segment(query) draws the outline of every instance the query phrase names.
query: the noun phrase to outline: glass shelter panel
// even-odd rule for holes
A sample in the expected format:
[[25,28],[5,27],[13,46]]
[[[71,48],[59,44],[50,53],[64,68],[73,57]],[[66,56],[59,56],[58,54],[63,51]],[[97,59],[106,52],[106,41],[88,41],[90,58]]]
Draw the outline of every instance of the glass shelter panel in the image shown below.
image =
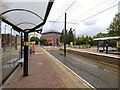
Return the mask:
[[16,67],[18,64],[17,62],[20,58],[20,44],[22,44],[18,41],[21,41],[20,34],[16,31],[13,29],[12,28],[12,27],[2,22],[1,29],[1,38],[2,36],[1,44],[2,54],[1,52],[2,56],[2,81],[4,81],[11,73]]

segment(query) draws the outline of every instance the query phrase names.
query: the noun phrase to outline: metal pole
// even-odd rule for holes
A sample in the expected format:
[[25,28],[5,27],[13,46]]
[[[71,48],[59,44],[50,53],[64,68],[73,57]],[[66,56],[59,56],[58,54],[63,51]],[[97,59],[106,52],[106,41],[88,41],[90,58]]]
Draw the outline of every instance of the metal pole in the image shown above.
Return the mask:
[[11,29],[11,51],[12,49],[12,27]]
[[24,67],[23,70],[24,68],[23,76],[28,76],[28,32],[24,32]]
[[5,25],[5,35],[6,33],[6,26],[8,25]]
[[97,42],[97,52],[99,52],[99,41],[95,41]]
[[76,46],[76,34],[74,29],[73,28],[74,34],[74,46]]
[[75,31],[75,47],[76,45],[76,29]]
[[106,53],[108,53],[108,41],[106,39]]
[[66,56],[66,36],[67,32],[66,27],[66,12],[65,15],[65,20],[64,33],[64,56]]
[[22,54],[23,42],[23,36],[21,31],[21,57],[22,59]]

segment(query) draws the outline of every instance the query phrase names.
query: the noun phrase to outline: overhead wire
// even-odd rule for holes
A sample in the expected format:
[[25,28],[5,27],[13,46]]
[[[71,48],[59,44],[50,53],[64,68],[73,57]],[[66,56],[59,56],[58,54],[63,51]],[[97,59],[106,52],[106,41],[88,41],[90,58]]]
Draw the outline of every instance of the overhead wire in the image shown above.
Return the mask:
[[[66,22],[68,24],[77,24],[79,23],[71,22]],[[61,22],[57,21],[56,23],[65,23],[65,22]],[[56,22],[54,21],[48,21],[51,22]]]
[[118,4],[115,5],[110,7],[106,9],[95,14],[89,17],[78,22],[79,23],[88,19],[98,15],[104,12],[117,6]]
[[[82,22],[93,17],[98,15],[104,12],[117,6],[118,4],[115,5],[110,7],[106,9],[95,14],[84,19],[79,21],[78,23]],[[48,22],[61,23],[65,23],[63,22],[57,22],[62,16],[65,12],[69,10],[75,3],[77,0],[74,0],[73,4],[72,2],[71,4],[58,18],[54,21],[50,21]],[[83,15],[94,9],[104,3],[106,0],[102,2],[93,7],[82,14],[80,15]],[[68,24],[70,24],[71,19],[68,23],[67,21]],[[69,27],[76,25],[73,23],[74,24]],[[72,20],[73,20],[73,19],[72,18]],[[72,23],[71,22],[71,24],[72,24]]]
[[66,11],[70,9],[70,7],[72,7],[75,3],[77,0],[74,0],[73,4],[72,2],[71,4],[61,15],[57,18],[59,19],[55,19],[57,20],[53,23],[56,23]]
[[[104,12],[117,6],[119,4],[115,4],[117,5],[114,5],[106,9],[95,14],[84,19],[79,21],[78,23],[80,23],[91,18],[100,14]],[[70,27],[74,26],[75,25],[71,25]]]
[[[68,10],[69,10],[72,5],[74,5],[74,3],[78,0],[76,0],[64,11],[65,12],[61,14],[56,21],[50,21],[48,22],[60,23],[60,22],[58,22],[57,22],[64,13]],[[97,7],[106,1],[107,0],[105,0],[95,6],[88,10],[79,16],[83,16],[82,15],[87,13],[93,9]],[[69,22],[73,20],[74,19],[70,20],[70,21],[66,23],[69,24],[79,24],[75,22],[73,23]],[[65,22],[61,22],[62,23],[63,23]],[[78,16],[77,15],[77,17],[78,17]],[[75,18],[76,18],[76,17],[75,16]]]
[[102,2],[98,4],[86,11],[79,15],[68,21],[69,22],[73,20],[78,17],[82,16],[92,10],[96,8],[102,4],[105,3],[106,0],[102,1]]

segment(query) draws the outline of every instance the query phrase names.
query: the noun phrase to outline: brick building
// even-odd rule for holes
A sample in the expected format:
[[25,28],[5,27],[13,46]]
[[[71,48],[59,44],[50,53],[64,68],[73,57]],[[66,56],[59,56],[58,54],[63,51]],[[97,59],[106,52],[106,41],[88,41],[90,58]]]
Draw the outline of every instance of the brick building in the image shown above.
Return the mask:
[[59,32],[55,30],[50,30],[47,32],[42,33],[42,38],[47,40],[47,45],[60,45],[60,32]]
[[10,34],[2,34],[2,45],[5,45],[3,44],[7,45],[11,45],[11,41],[13,43],[15,43],[16,38],[17,37]]

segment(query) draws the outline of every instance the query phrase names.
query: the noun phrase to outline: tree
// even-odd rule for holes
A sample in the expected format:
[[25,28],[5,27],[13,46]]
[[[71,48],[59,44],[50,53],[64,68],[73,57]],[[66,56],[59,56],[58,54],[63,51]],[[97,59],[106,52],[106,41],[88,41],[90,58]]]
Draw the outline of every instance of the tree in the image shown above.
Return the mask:
[[68,38],[67,36],[68,40],[68,44],[70,44],[70,42],[74,42],[75,37],[74,39],[74,37],[72,28],[71,27],[68,33]]
[[39,40],[41,45],[47,45],[48,43],[48,41],[46,39],[40,38],[40,40]]
[[93,37],[93,38],[97,38],[108,37],[109,36],[108,33],[100,33],[102,32],[99,33],[94,36]]
[[79,36],[77,39],[76,37],[76,45],[80,45],[81,43],[80,44],[81,41]]
[[118,15],[117,13],[113,19],[112,23],[110,25],[108,29],[107,27],[108,33],[108,35],[111,36],[120,36],[120,12]]
[[81,37],[76,38],[76,44],[79,45],[91,45],[92,47],[94,40],[93,42],[93,38],[91,37],[81,35],[83,36]]
[[34,36],[30,38],[31,43],[33,41],[35,41],[35,43],[37,46],[39,42],[39,38],[38,37],[34,37]]
[[61,34],[60,37],[60,42],[64,42],[64,29],[63,29]]
[[[68,33],[67,31],[66,38],[66,43],[69,44],[71,43],[69,42],[74,42],[74,37],[73,32],[71,27]],[[61,34],[60,37],[60,42],[64,42],[64,29],[63,29]]]

